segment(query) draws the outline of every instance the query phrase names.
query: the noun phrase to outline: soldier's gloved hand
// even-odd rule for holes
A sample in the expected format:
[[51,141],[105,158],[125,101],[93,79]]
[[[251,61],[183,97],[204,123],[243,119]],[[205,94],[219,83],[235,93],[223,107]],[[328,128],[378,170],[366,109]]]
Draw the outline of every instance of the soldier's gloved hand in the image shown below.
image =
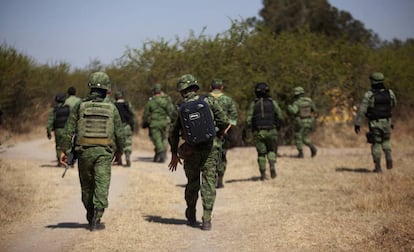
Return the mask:
[[355,133],[358,134],[359,134],[360,130],[360,126],[359,125],[355,125],[354,128]]
[[47,132],[47,137],[49,140],[53,137],[52,136],[50,132]]

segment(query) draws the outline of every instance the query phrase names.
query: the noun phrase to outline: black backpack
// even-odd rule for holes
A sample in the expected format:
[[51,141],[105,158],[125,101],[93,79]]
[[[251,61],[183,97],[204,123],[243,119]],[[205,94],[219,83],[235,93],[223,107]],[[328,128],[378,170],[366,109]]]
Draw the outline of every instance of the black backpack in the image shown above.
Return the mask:
[[211,112],[208,104],[204,100],[204,96],[200,96],[197,100],[181,103],[179,107],[179,111],[181,119],[184,140],[191,145],[196,145],[208,142],[214,139],[216,135],[215,126]]

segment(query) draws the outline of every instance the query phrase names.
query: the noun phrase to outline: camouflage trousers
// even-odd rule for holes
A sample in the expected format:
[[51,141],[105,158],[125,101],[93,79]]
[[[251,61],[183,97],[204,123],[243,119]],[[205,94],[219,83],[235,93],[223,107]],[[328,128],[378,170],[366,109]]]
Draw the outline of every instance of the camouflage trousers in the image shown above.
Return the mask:
[[156,127],[150,127],[149,131],[150,137],[151,140],[154,146],[154,149],[155,153],[159,153],[165,151],[166,151],[167,145],[167,136],[168,126],[160,126]]
[[380,119],[378,120],[374,120],[369,122],[369,130],[374,136],[375,141],[371,145],[371,152],[373,159],[374,162],[379,162],[381,158],[382,151],[391,151],[391,146],[390,142],[391,134],[391,123],[390,119]]
[[258,161],[260,173],[265,172],[266,168],[266,157],[270,165],[276,163],[276,152],[277,134],[277,130],[275,129],[261,129],[253,132],[253,136],[256,147],[256,148],[258,155]]
[[302,119],[298,118],[296,119],[295,128],[295,144],[298,151],[302,151],[303,149],[303,145],[311,146],[312,145],[311,141],[309,137],[310,132],[312,132],[313,128],[313,119],[309,118],[306,118]]
[[108,196],[111,177],[111,167],[112,153],[109,147],[104,147],[99,146],[95,147],[81,147],[78,151],[78,165],[80,184],[81,185],[82,199],[84,206],[87,210],[94,209],[104,209],[108,207]]
[[55,129],[54,133],[55,139],[55,143],[56,157],[58,162],[59,162],[60,154],[62,151],[64,131],[64,128],[58,128],[60,129]]
[[132,139],[133,133],[130,125],[128,124],[124,124],[125,143],[125,144],[123,148],[123,152],[126,154],[131,154],[132,152]]
[[227,160],[226,156],[227,152],[227,147],[228,145],[223,141],[219,139],[216,139],[215,141],[215,145],[216,145],[218,149],[218,153],[219,157],[218,156],[217,171],[217,175],[220,176],[224,176],[226,170]]
[[[207,145],[202,148],[194,148],[192,155],[191,155],[184,160],[184,170],[188,181],[185,190],[185,199],[187,204],[187,208],[195,210],[198,197],[198,193],[201,189],[201,194],[203,209],[203,220],[208,221],[210,220],[216,196],[216,169],[218,158],[218,148],[212,144]],[[199,177],[201,172],[201,178]]]

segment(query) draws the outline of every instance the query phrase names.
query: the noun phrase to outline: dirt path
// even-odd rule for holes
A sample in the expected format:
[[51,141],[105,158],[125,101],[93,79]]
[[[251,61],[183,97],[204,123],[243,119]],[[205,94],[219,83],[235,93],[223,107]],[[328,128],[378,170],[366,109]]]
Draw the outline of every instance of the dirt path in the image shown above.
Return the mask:
[[[213,216],[213,229],[208,232],[187,226],[185,218],[184,186],[186,181],[182,168],[172,174],[168,171],[167,164],[158,164],[151,162],[152,154],[147,148],[137,148],[133,154],[132,168],[114,166],[110,192],[110,204],[103,219],[107,226],[105,230],[98,232],[89,232],[86,228],[85,212],[80,199],[80,191],[76,168],[69,170],[64,180],[59,176],[63,170],[53,167],[53,144],[46,140],[35,140],[16,145],[0,154],[0,158],[10,162],[17,159],[32,160],[31,170],[36,171],[40,166],[50,170],[50,182],[62,190],[55,204],[41,213],[35,213],[28,223],[15,222],[1,238],[1,251],[211,251],[348,251],[362,250],[375,251],[385,246],[375,239],[385,226],[389,229],[399,223],[399,215],[392,210],[374,211],[375,205],[371,200],[381,196],[371,189],[378,185],[404,182],[406,178],[413,179],[413,172],[410,168],[414,151],[412,147],[395,151],[395,163],[398,168],[380,175],[370,173],[372,163],[368,148],[342,149],[328,149],[320,148],[317,157],[301,159],[292,158],[297,153],[293,147],[280,147],[280,156],[277,163],[278,177],[273,180],[260,181],[254,148],[233,148],[228,153],[229,166],[225,177],[225,188],[218,190]],[[408,231],[408,246],[414,246],[413,234]],[[197,218],[201,220],[202,208],[199,200]],[[407,226],[414,226],[412,217]]]

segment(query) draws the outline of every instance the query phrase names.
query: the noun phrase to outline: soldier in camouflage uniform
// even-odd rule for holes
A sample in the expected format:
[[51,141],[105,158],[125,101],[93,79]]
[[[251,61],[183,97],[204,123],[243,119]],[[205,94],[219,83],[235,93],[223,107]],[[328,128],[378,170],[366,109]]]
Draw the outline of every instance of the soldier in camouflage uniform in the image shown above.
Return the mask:
[[76,146],[75,148],[79,159],[78,166],[79,176],[82,194],[82,201],[84,206],[87,211],[86,217],[91,231],[102,229],[105,227],[101,221],[104,211],[108,206],[108,196],[111,174],[111,163],[115,147],[121,151],[125,141],[122,122],[117,109],[113,103],[103,101],[107,93],[111,86],[110,80],[107,74],[103,72],[93,72],[89,77],[90,95],[74,106],[74,112],[70,114],[65,129],[63,150],[60,160],[64,164],[66,161],[68,151],[71,147],[73,134],[77,133]]
[[277,176],[275,167],[276,161],[276,146],[278,133],[277,130],[278,126],[283,122],[284,118],[278,103],[269,96],[269,86],[265,83],[261,82],[256,84],[255,89],[256,98],[250,105],[247,111],[246,120],[246,127],[252,129],[255,144],[258,155],[258,163],[262,181],[266,179],[266,158],[268,159],[270,170],[271,178],[275,178]]
[[68,88],[67,93],[68,97],[66,99],[64,104],[69,106],[71,110],[72,110],[75,105],[81,100],[80,98],[76,96],[76,88],[72,86]]
[[294,87],[294,101],[292,105],[288,105],[288,112],[295,117],[295,141],[296,147],[298,151],[298,158],[304,158],[303,147],[304,144],[310,148],[312,158],[317,154],[317,149],[311,142],[309,137],[309,133],[313,130],[314,120],[314,115],[313,115],[316,110],[316,108],[311,98],[304,96],[304,87]]
[[162,163],[166,161],[167,142],[168,134],[168,129],[175,112],[175,107],[170,97],[162,91],[162,85],[158,83],[153,86],[152,91],[153,95],[146,104],[144,108],[143,119],[142,117],[143,124],[143,128],[149,128],[149,135],[152,142],[154,146],[154,151],[155,153],[153,161]]
[[63,144],[63,137],[65,124],[69,116],[70,111],[69,107],[64,105],[65,99],[65,94],[60,93],[55,96],[55,100],[56,104],[51,110],[48,115],[47,130],[47,136],[49,140],[52,138],[51,132],[54,131],[57,166],[62,166],[59,162],[60,154],[62,150]]
[[[126,163],[126,167],[130,167],[131,165],[130,157],[132,152],[132,139],[133,133],[137,125],[137,118],[135,114],[131,104],[125,100],[122,92],[118,90],[115,94],[115,101],[114,103],[118,110],[124,127],[125,140],[125,144],[123,148],[123,151],[125,155]],[[119,165],[122,165],[122,152],[117,151],[115,154],[116,158],[115,162]]]
[[381,164],[381,150],[385,152],[386,166],[387,169],[393,169],[390,140],[391,136],[391,130],[393,127],[391,119],[392,113],[392,109],[396,106],[397,102],[396,96],[392,90],[384,87],[384,75],[379,72],[374,72],[369,77],[371,84],[371,90],[367,91],[364,96],[356,117],[354,129],[358,135],[365,116],[368,120],[369,131],[367,134],[367,139],[368,143],[371,143],[371,151],[375,167],[374,172],[382,173]]
[[219,156],[219,161],[217,169],[217,188],[221,188],[224,187],[223,180],[224,175],[226,170],[227,160],[226,156],[227,150],[230,147],[231,127],[237,125],[238,117],[238,113],[236,105],[232,98],[224,94],[223,91],[224,87],[222,79],[213,79],[210,85],[210,91],[209,96],[213,97],[219,103],[226,115],[229,123],[229,127],[225,130],[223,139],[217,142],[221,145],[221,152]]
[[[80,102],[81,100],[80,98],[76,96],[76,88],[72,86],[68,88],[67,93],[68,97],[66,99],[64,104],[70,107],[71,112],[72,111],[76,104]],[[75,163],[76,163],[77,158],[76,153],[73,148],[72,151],[71,156],[72,154],[72,158],[68,158],[68,165],[69,165],[73,168]],[[73,146],[74,148],[74,144],[76,141],[76,133],[73,140]]]
[[[211,217],[216,195],[216,170],[219,152],[219,148],[213,144],[213,139],[206,143],[194,146],[190,145],[186,142],[180,146],[180,156],[178,157],[179,147],[178,149],[180,135],[183,131],[180,112],[178,118],[173,123],[169,138],[172,156],[169,165],[170,171],[175,171],[179,162],[181,164],[180,157],[184,157],[184,169],[188,181],[185,190],[185,198],[187,206],[185,214],[188,221],[191,226],[197,226],[196,215],[196,205],[198,198],[198,193],[201,188],[202,206],[203,204],[202,230],[211,230]],[[200,87],[196,79],[191,74],[187,74],[180,77],[177,84],[177,89],[181,94],[184,99],[183,103],[198,100],[200,96],[196,93]],[[218,129],[217,136],[222,135],[224,131],[228,126],[227,119],[225,114],[218,103],[207,96],[203,99],[208,105],[214,118],[215,125]],[[201,182],[200,179],[200,172],[201,174]]]

